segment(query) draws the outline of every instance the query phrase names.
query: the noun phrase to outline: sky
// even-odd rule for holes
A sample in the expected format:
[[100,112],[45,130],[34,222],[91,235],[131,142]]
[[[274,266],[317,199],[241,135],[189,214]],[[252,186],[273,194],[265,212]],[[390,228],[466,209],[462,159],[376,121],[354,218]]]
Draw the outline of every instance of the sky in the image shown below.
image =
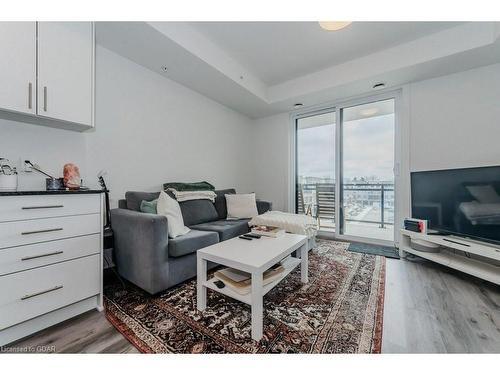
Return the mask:
[[[345,122],[343,129],[343,138],[344,177],[349,178],[375,175],[381,180],[393,180],[394,148],[394,114],[380,116]],[[297,139],[298,151],[298,173],[303,176],[326,177],[334,178],[335,172],[335,129],[334,125],[323,126],[299,130]]]

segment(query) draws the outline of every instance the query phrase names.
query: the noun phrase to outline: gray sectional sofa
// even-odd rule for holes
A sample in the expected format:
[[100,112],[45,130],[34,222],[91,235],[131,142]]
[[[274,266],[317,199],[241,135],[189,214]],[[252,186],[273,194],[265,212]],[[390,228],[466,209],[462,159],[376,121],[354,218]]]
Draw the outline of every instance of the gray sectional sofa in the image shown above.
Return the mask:
[[[196,250],[240,235],[249,232],[248,220],[226,220],[227,212],[225,194],[235,194],[235,189],[216,190],[217,197],[214,204],[208,200],[198,200],[179,202],[185,224],[192,230],[186,234],[172,239],[168,238],[167,229],[167,220],[166,216],[142,213],[140,207],[142,200],[150,201],[158,198],[159,193],[137,192],[127,192],[124,200],[119,200],[119,208],[111,210],[111,221],[115,242],[114,247],[115,261],[119,275],[151,294],[155,294],[191,278],[196,275]],[[271,202],[257,200],[258,213],[262,214],[272,208]],[[209,267],[216,266],[212,263]]]

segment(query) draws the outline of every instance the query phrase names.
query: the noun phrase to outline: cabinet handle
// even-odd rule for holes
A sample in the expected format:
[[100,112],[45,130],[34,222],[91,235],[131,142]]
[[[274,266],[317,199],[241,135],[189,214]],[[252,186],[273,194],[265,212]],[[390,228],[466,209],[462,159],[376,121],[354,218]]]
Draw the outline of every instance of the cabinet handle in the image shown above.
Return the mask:
[[44,86],[43,91],[44,94],[43,109],[46,113],[47,110],[47,88],[48,87]]
[[41,295],[58,290],[63,288],[63,285],[57,285],[59,286],[55,286],[52,288],[42,291],[31,294],[25,295],[22,298],[21,296],[21,300],[25,300]]
[[54,252],[43,254],[31,256],[21,258],[21,261],[25,261],[39,258],[56,255],[63,254],[63,251],[56,251]]
[[22,207],[22,210],[42,209],[57,208],[62,208],[65,206],[61,205],[48,205],[46,206],[28,206]]
[[28,109],[32,109],[32,84],[33,83],[29,82],[28,89],[29,92],[28,97]]
[[55,228],[51,229],[47,229],[34,231],[22,232],[21,235],[27,235],[34,234],[45,233],[49,232],[60,231],[64,229],[62,228]]

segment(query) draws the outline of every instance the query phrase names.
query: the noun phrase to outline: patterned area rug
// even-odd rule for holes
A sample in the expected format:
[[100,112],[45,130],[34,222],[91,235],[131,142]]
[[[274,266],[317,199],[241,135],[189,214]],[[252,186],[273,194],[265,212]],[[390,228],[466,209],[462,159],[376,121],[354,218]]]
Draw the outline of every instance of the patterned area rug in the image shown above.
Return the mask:
[[264,337],[257,343],[251,339],[251,316],[249,306],[209,290],[207,308],[203,313],[196,311],[196,281],[192,280],[158,295],[151,296],[128,283],[125,290],[121,284],[110,284],[105,286],[106,317],[128,340],[142,352],[151,353],[379,353],[381,348],[385,271],[385,258],[367,254],[347,252],[348,243],[318,240],[317,245],[309,254],[309,284],[301,285],[299,267],[265,296]]

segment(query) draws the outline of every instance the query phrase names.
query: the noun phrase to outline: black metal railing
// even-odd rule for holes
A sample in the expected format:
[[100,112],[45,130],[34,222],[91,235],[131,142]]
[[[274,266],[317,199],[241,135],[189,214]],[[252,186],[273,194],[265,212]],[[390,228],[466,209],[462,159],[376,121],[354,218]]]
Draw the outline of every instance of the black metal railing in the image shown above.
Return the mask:
[[[369,220],[345,218],[346,221],[379,224],[380,228],[384,228],[387,225],[394,225],[394,222],[387,219],[385,215],[387,199],[387,192],[394,192],[394,183],[350,183],[348,184],[343,184],[343,193],[345,198],[347,192],[373,192],[377,194],[379,198],[376,200],[380,202],[380,220]],[[335,184],[331,183],[310,183],[298,185],[298,189],[302,189],[302,198],[304,201],[304,208],[310,205],[310,206],[314,207],[313,212],[316,212],[321,209],[320,202],[318,202],[316,194],[318,188],[322,190],[331,190],[334,197],[335,193]],[[311,196],[312,192],[312,200],[306,202],[306,198]],[[373,196],[372,196],[364,200],[374,201]],[[355,201],[356,197],[351,200]],[[335,219],[333,215],[331,219]],[[392,203],[394,198],[392,196]]]

